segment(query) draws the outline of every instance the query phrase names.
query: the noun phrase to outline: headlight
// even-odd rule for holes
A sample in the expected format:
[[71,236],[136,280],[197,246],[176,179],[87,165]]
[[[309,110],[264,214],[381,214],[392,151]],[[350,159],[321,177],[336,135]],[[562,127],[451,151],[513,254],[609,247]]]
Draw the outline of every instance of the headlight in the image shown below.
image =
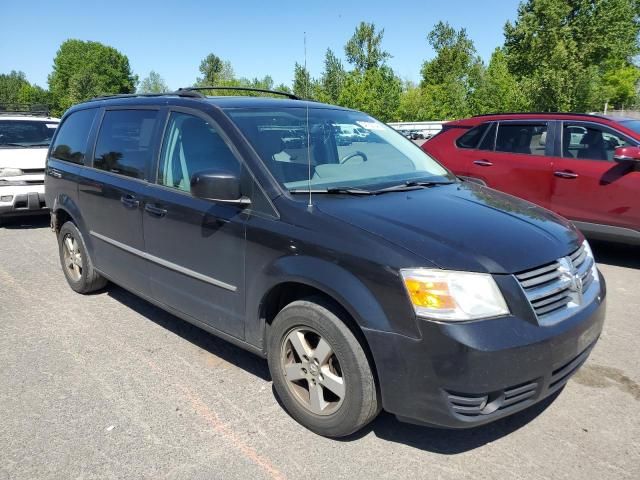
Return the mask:
[[591,258],[592,260],[591,272],[593,276],[593,281],[596,283],[600,282],[599,281],[599,276],[595,259],[591,248],[587,240],[585,239],[583,243],[587,258]]
[[402,269],[401,273],[406,289],[415,311],[418,316],[447,321],[462,321],[505,315],[510,312],[499,289],[492,276],[488,274],[427,269],[417,269]]
[[22,170],[15,168],[0,168],[0,177],[7,177],[18,176],[23,175],[23,174]]

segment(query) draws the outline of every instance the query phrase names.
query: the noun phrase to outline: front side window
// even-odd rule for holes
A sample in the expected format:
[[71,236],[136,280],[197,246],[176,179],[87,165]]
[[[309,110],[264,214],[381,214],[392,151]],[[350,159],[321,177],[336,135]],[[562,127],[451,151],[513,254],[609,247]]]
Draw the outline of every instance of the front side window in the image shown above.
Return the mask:
[[545,155],[547,132],[547,124],[509,123],[500,123],[497,131],[495,150],[501,152],[535,155]]
[[135,178],[142,179],[146,178],[146,171],[152,160],[153,148],[153,134],[157,122],[158,110],[109,110],[105,112],[97,141],[93,166],[99,169]]
[[16,120],[0,120],[0,148],[41,147],[48,147],[59,122],[52,121]]
[[251,143],[275,178],[287,189],[298,191],[308,189],[309,183],[312,189],[325,189],[345,187],[371,188],[411,181],[453,181],[454,177],[448,171],[411,142],[406,140],[394,130],[363,113],[339,109],[294,107],[275,109],[227,109],[227,113]]
[[606,128],[588,124],[573,123],[565,122],[563,125],[562,148],[562,156],[566,158],[607,161],[612,161],[617,148],[633,145],[620,134]]
[[201,118],[191,115],[177,112],[173,112],[170,116],[163,143],[158,178],[158,184],[178,189],[186,192],[190,191],[190,180],[194,173],[212,169],[225,171],[240,176],[240,164],[213,125]]
[[93,109],[80,110],[70,114],[64,121],[62,126],[56,137],[52,150],[51,156],[54,158],[78,164],[83,164],[86,154],[88,138],[97,111],[94,107]]

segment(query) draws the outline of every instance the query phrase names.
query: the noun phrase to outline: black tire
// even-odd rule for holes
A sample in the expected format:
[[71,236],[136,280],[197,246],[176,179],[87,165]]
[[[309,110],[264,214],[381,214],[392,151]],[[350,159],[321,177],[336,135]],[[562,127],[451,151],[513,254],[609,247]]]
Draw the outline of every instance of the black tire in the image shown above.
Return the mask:
[[[68,221],[61,228],[58,235],[59,254],[62,270],[69,285],[75,292],[83,294],[89,293],[104,288],[108,281],[98,273],[94,268],[83,238],[80,232],[72,222]],[[82,261],[82,266],[75,278],[71,269],[67,266],[65,256],[65,240],[68,238],[75,239],[78,252]]]
[[[330,303],[321,298],[314,297],[293,302],[282,309],[275,318],[270,327],[268,339],[268,362],[275,389],[285,408],[296,421],[317,434],[328,437],[343,437],[358,431],[374,419],[380,411],[380,404],[373,371],[363,347],[352,331],[339,317],[342,313]],[[330,345],[334,356],[331,360],[339,362],[341,378],[344,382],[344,395],[333,413],[322,415],[316,414],[292,391],[298,387],[292,387],[285,374],[285,346],[290,333],[304,328],[316,333]],[[308,380],[300,380],[297,385],[311,386]]]

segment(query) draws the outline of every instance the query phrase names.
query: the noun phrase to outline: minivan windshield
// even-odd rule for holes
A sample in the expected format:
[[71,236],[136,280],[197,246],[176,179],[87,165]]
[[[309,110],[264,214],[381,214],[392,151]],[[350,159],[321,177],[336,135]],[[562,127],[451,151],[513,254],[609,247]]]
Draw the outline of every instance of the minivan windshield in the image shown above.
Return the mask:
[[341,109],[295,107],[275,109],[231,109],[225,110],[251,143],[273,175],[285,188],[294,193],[305,192],[309,189],[322,191],[347,188],[376,189],[405,184],[414,186],[417,182],[450,183],[456,178],[418,147],[384,124],[363,113]]
[[0,148],[15,147],[48,147],[54,134],[59,122],[46,121],[20,120],[0,120]]

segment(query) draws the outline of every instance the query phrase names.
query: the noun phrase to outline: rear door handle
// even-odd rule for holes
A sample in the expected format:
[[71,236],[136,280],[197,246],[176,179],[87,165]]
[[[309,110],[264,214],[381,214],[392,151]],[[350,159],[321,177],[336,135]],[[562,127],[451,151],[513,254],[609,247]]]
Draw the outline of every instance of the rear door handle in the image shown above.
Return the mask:
[[162,208],[152,204],[146,204],[144,208],[146,212],[147,212],[152,215],[158,217],[164,217],[167,213],[167,209]]
[[62,173],[56,169],[50,168],[49,171],[49,173],[52,177],[57,178],[62,178]]
[[487,160],[477,160],[473,162],[475,165],[482,166],[486,167],[493,166],[493,163]]
[[579,175],[573,172],[569,171],[557,171],[553,174],[557,177],[565,179],[573,179],[578,178]]
[[135,197],[132,195],[128,194],[121,197],[120,200],[123,205],[128,208],[135,208],[139,207],[140,201]]

